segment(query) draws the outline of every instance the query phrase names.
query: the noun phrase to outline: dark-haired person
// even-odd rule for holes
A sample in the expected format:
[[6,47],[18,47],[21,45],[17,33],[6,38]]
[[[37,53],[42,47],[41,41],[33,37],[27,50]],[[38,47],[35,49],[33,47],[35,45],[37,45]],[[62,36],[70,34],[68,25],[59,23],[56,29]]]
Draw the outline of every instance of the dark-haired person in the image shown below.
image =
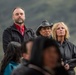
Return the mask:
[[25,72],[28,66],[29,58],[30,60],[31,50],[33,45],[34,39],[30,39],[28,40],[22,44],[22,53],[21,51],[22,55],[22,58],[23,56],[21,64],[12,72],[12,75],[25,75]]
[[15,69],[17,67],[20,61],[21,55],[21,44],[17,42],[10,42],[7,47],[7,51],[5,52],[4,57],[1,63],[0,75],[11,75],[11,74],[14,68]]
[[42,36],[46,37],[51,38],[52,32],[52,28],[53,24],[51,24],[46,20],[42,21],[42,22],[38,28],[37,27],[36,34],[38,36]]
[[73,44],[68,40],[69,36],[69,31],[67,25],[63,22],[57,22],[59,23],[55,23],[52,28],[52,33],[53,35],[52,36],[57,42],[59,46],[62,57],[63,64],[62,62],[62,64],[69,73],[71,75],[75,75],[74,68],[75,66],[76,68],[76,46]]
[[21,43],[22,43],[28,39],[30,38],[34,38],[35,36],[35,35],[32,29],[31,28],[27,28],[25,24],[24,23],[26,18],[25,17],[25,13],[23,9],[19,7],[16,7],[13,11],[12,17],[14,22],[11,26],[4,30],[3,35],[3,47],[4,53],[6,51],[7,47],[7,46],[11,41],[15,41]]
[[68,74],[64,68],[65,67],[61,66],[61,57],[58,45],[57,45],[56,41],[45,37],[37,37],[34,42],[31,54],[31,56],[28,66],[27,70],[25,71],[25,75],[68,75]]

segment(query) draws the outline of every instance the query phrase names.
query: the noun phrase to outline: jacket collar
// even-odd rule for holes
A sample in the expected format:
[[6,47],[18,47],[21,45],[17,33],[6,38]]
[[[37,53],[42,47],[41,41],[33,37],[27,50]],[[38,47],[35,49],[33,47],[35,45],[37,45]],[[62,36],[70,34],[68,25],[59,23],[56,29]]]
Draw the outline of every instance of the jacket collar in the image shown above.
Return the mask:
[[61,45],[60,41],[57,41],[57,42],[59,46],[63,46],[67,44],[68,39],[65,39],[63,43]]
[[[11,30],[16,31],[20,33],[19,30],[17,30],[14,24],[11,26]],[[26,29],[25,32],[28,32],[30,29],[26,27],[24,28]]]
[[[12,30],[14,30],[18,31],[14,23],[11,27]],[[25,27],[24,25],[25,29],[28,29]]]
[[28,67],[36,70],[41,72],[45,75],[54,75],[54,73],[52,72],[50,72],[46,70],[43,68],[41,68],[35,65],[31,64],[29,64]]

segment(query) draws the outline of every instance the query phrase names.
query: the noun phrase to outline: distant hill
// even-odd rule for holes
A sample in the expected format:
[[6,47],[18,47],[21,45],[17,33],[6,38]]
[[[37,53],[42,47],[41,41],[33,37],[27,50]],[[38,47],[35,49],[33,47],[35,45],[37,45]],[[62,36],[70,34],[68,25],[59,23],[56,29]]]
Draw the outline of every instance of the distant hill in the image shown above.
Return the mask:
[[[42,22],[40,21],[47,19],[51,24],[51,22],[53,23],[61,21],[65,22],[68,26],[70,30],[71,35],[70,39],[75,45],[76,43],[75,39],[76,37],[76,32],[75,34],[76,30],[76,1],[74,0],[0,0],[0,40],[1,38],[0,43],[0,49],[2,50],[2,41],[1,43],[2,39],[2,34],[4,30],[5,29],[9,26],[13,24],[12,17],[12,12],[15,7],[19,6],[23,8],[24,8],[24,9],[26,13],[26,19],[25,24],[29,27],[33,28],[34,29],[38,28],[36,27]],[[0,53],[1,57],[2,55],[2,51]]]

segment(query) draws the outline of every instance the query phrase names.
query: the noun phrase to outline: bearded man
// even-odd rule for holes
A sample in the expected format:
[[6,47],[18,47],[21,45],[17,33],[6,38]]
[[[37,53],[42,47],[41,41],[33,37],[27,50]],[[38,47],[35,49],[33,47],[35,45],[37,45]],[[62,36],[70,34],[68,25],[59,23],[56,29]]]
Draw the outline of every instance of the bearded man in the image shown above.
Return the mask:
[[26,18],[25,17],[25,13],[23,9],[19,7],[16,7],[13,11],[12,18],[14,22],[13,25],[4,30],[3,35],[3,46],[4,54],[7,50],[7,45],[12,41],[13,41],[17,42],[22,43],[27,40],[31,38],[35,38],[35,34],[33,30],[30,28],[26,28],[25,24],[24,23]]

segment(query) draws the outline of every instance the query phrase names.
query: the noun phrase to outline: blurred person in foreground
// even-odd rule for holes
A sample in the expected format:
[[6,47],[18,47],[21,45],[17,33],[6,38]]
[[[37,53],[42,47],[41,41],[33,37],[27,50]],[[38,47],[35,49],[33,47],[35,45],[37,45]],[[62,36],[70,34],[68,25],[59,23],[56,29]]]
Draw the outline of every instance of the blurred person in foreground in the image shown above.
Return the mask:
[[20,62],[21,54],[21,44],[17,42],[10,42],[7,47],[7,50],[5,54],[4,53],[4,57],[1,63],[0,75],[11,75],[12,71],[17,67]]
[[38,28],[37,27],[36,34],[38,36],[42,36],[50,38],[53,38],[51,37],[52,33],[52,28],[53,24],[51,24],[46,20],[42,21],[42,22]]
[[25,71],[25,75],[68,75],[68,74],[64,68],[61,64],[61,57],[59,48],[55,40],[50,39],[46,37],[37,37],[34,42],[31,54],[31,56],[28,66],[27,70]]
[[28,66],[29,60],[30,60],[31,50],[33,45],[34,39],[28,39],[27,41],[22,44],[22,50],[21,48],[22,52],[22,59],[20,64],[17,68],[13,70],[12,75],[25,75],[25,72]]
[[24,25],[25,19],[26,19],[24,10],[20,7],[16,7],[13,11],[12,18],[14,22],[15,23],[11,24],[13,25],[4,30],[3,35],[3,48],[4,52],[6,52],[7,46],[11,41],[13,41],[17,42],[22,43],[28,39],[30,38],[34,38],[35,36],[34,32],[31,28],[27,28],[25,24]]
[[68,40],[69,36],[69,31],[67,25],[63,22],[57,22],[59,23],[55,23],[52,28],[52,34],[53,40],[54,38],[57,42],[59,46],[62,57],[62,64],[69,73],[71,75],[75,75],[74,70],[75,65],[76,67],[76,46],[73,44]]

